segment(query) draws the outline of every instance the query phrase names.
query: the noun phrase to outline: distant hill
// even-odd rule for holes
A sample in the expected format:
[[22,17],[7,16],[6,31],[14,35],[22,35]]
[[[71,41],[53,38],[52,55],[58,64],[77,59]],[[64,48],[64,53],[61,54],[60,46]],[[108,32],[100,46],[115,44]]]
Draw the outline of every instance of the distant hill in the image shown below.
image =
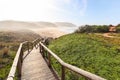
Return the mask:
[[58,26],[53,23],[49,22],[36,22],[34,23],[38,26],[45,27],[56,27]]
[[5,21],[0,21],[0,30],[5,30],[3,29],[7,30],[5,29],[10,30],[23,29],[35,29],[47,27],[76,27],[76,25],[72,23],[66,22],[54,22],[56,23],[48,22],[42,22],[44,21],[38,22],[29,22],[19,21],[7,20]]
[[0,42],[20,42],[27,41],[31,41],[37,38],[40,38],[40,35],[37,34],[32,31],[28,30],[11,30],[7,31],[8,30],[4,31],[0,31]]
[[30,22],[16,21],[9,20],[7,21],[0,21],[0,29],[4,30],[5,29],[13,29],[11,30],[16,29],[32,29],[46,27],[56,27],[56,25],[52,23],[48,22]]
[[76,25],[72,23],[66,22],[56,22],[54,23],[58,26],[69,27],[76,27]]
[[13,29],[11,30],[16,29],[23,29],[24,28],[25,29],[29,27],[29,28],[33,28],[31,27],[36,26],[35,24],[27,22],[17,21],[13,21],[9,20],[11,21],[1,21],[0,24],[0,28],[3,29]]
[[[49,35],[50,36],[55,36],[56,37],[57,35],[57,38],[59,33],[60,35],[59,36],[63,35],[63,34],[67,32],[65,31],[69,31],[76,27],[77,26],[73,24],[68,22],[55,22],[57,23],[45,22],[42,21],[38,22],[29,22],[19,21],[8,20],[4,21],[0,21],[0,31],[10,31],[8,30],[13,31],[15,31],[14,34],[16,31],[17,30],[19,32],[18,30],[25,30],[23,29],[27,30],[31,30],[43,36]],[[64,27],[66,28],[61,28]],[[54,27],[54,31],[53,29]]]

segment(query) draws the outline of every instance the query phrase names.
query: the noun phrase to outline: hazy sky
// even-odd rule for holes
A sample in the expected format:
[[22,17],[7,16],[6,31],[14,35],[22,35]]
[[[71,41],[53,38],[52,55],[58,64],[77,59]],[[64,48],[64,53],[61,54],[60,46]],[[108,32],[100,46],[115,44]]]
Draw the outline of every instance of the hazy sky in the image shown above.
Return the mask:
[[12,20],[29,21],[44,21],[57,22],[59,21],[72,22],[78,25],[85,24],[116,24],[120,23],[120,0],[0,0],[0,20]]

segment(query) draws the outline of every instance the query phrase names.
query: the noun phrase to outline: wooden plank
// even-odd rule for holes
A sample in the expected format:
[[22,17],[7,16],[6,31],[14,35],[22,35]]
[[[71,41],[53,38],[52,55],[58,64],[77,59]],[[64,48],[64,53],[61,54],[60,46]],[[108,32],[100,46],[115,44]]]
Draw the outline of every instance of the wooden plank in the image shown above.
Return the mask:
[[[22,73],[22,78],[20,79],[25,80],[56,80],[55,76],[53,74],[49,68],[47,64],[40,53],[39,54],[39,49],[34,48],[31,52],[31,53],[27,55],[27,57],[23,60]],[[24,54],[24,57],[27,53],[26,51]]]
[[61,76],[61,80],[65,80],[65,67],[63,66],[61,66],[62,72]]

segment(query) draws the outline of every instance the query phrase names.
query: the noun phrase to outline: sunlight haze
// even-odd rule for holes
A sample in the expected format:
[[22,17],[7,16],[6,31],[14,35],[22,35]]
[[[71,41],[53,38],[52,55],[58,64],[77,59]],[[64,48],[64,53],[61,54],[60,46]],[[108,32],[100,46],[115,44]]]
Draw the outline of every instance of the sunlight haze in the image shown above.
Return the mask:
[[61,21],[77,23],[76,21],[77,17],[82,16],[83,16],[87,6],[87,0],[0,0],[0,20],[13,20],[30,21],[45,21],[56,22]]
[[120,20],[119,16],[120,12],[119,7],[120,9],[120,4],[119,6],[120,0],[0,0],[0,21],[5,20],[10,20],[27,21],[41,21],[58,22],[71,22],[77,25],[86,24],[118,24]]

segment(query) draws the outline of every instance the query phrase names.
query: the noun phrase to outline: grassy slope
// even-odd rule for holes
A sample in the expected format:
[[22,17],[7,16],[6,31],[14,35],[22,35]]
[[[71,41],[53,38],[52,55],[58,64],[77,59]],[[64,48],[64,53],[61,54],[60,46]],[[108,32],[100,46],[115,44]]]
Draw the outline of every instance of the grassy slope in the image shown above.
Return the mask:
[[[120,46],[119,48],[120,43],[120,39],[114,39],[106,38],[101,36],[97,36],[94,34],[72,34],[64,36],[63,36],[52,42],[51,43],[49,46],[50,49],[54,52],[61,58],[66,62],[71,64],[88,71],[98,75],[104,78],[111,80],[115,80],[120,79],[120,66],[119,68],[120,62]],[[58,67],[56,62],[56,64],[54,66]],[[72,78],[68,78],[68,80],[70,79]]]

